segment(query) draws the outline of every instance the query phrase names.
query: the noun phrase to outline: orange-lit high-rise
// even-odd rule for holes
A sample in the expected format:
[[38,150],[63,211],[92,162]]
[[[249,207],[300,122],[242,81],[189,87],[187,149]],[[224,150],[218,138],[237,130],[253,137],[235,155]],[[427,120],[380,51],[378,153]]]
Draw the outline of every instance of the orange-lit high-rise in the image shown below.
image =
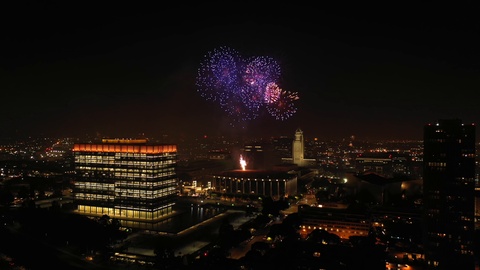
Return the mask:
[[74,192],[74,200],[78,212],[90,216],[100,216],[105,215],[122,220],[137,221],[153,221],[171,213],[176,199],[177,176],[176,172],[177,156],[177,145],[149,144],[147,140],[104,139],[98,143],[79,143],[74,145],[73,151],[75,163],[76,178]]

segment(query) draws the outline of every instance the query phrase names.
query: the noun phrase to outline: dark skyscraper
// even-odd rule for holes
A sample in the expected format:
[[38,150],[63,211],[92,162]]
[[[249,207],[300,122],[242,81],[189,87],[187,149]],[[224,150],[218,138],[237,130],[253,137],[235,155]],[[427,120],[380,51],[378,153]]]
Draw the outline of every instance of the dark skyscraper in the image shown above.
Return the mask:
[[475,124],[464,124],[458,119],[443,119],[434,124],[428,124],[424,126],[424,220],[424,240],[425,256],[429,269],[475,269],[474,252],[474,210],[475,146]]

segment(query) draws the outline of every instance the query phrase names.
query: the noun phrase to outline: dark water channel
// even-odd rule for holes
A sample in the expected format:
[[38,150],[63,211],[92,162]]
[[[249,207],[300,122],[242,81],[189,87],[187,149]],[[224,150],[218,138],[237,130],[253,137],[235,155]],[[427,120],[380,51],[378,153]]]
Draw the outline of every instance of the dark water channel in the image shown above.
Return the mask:
[[230,210],[214,205],[206,205],[200,206],[195,204],[191,205],[179,205],[175,212],[178,214],[154,224],[154,230],[147,230],[147,233],[138,234],[130,240],[133,246],[151,249],[163,244],[171,246],[175,248],[197,241],[213,242],[217,239],[219,230],[222,223],[227,222],[231,224],[236,221],[245,217],[244,211]]

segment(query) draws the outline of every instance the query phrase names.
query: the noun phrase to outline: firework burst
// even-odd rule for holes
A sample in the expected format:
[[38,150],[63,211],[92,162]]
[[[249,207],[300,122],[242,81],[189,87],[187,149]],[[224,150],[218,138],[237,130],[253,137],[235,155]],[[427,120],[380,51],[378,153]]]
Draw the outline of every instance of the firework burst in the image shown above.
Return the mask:
[[269,113],[277,120],[281,120],[281,121],[285,120],[289,118],[296,113],[297,109],[294,103],[298,100],[298,96],[296,92],[285,91],[281,90],[277,100],[275,102],[267,104],[266,108]]
[[271,82],[267,84],[264,96],[264,99],[265,103],[270,104],[277,102],[277,100],[278,100],[282,90],[276,83],[272,82]]
[[222,102],[222,100],[230,98],[232,92],[235,92],[239,84],[240,79],[238,70],[242,69],[242,61],[239,53],[235,50],[228,47],[220,47],[219,49],[215,49],[207,54],[204,61],[200,65],[196,81],[197,90],[204,99]]
[[242,122],[250,121],[258,117],[263,107],[277,120],[285,120],[294,114],[297,110],[293,103],[298,99],[297,93],[282,90],[279,86],[277,82],[281,74],[281,68],[277,61],[271,57],[257,56],[243,59],[237,50],[225,46],[213,50],[207,53],[198,70],[196,81],[197,90],[201,96],[207,100],[215,102],[225,111],[232,121],[232,126]]

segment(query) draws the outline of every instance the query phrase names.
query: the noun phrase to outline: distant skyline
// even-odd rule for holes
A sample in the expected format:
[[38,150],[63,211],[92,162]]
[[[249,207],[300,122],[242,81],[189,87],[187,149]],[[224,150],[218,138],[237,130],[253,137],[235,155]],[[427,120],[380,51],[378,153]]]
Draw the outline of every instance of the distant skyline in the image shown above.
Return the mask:
[[[77,137],[98,134],[111,137],[134,137],[141,133],[150,138],[168,134],[174,136],[245,136],[249,137],[292,136],[297,128],[301,128],[307,138],[338,139],[354,136],[359,140],[394,139],[422,139],[424,125],[440,119],[459,118],[465,123],[480,123],[480,65],[479,42],[480,24],[473,8],[424,3],[400,6],[352,6],[347,10],[339,7],[313,6],[306,4],[260,6],[240,1],[230,9],[213,2],[163,7],[135,4],[111,4],[94,2],[30,1],[4,4],[7,15],[1,19],[6,28],[1,38],[5,46],[0,63],[0,85],[3,95],[0,113],[0,137],[51,136]],[[262,115],[240,127],[232,128],[224,110],[200,96],[195,83],[197,72],[207,52],[222,46],[236,48],[246,56],[268,56],[278,61],[282,71],[279,81],[285,89],[298,92],[297,112],[283,122]]]

